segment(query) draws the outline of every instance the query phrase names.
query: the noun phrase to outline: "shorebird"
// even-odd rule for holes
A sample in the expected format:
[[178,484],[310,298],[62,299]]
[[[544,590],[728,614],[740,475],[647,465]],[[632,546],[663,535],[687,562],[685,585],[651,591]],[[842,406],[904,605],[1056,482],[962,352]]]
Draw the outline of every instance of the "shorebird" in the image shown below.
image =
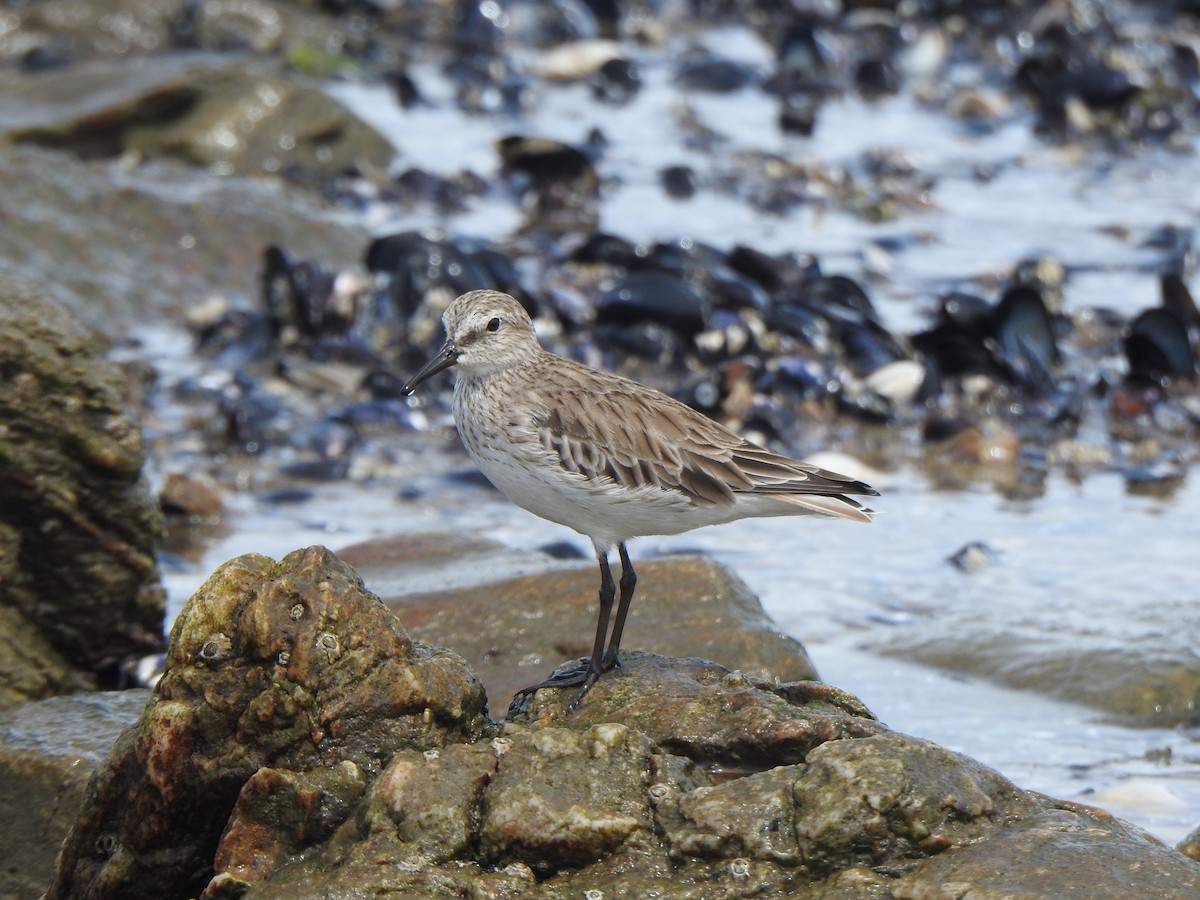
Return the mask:
[[[496,291],[478,290],[456,297],[442,316],[447,339],[438,353],[401,388],[405,397],[434,374],[455,366],[453,415],[465,449],[489,480],[517,506],[590,537],[600,569],[599,611],[592,656],[518,693],[518,699],[544,687],[580,687],[567,710],[572,711],[599,677],[619,665],[618,653],[637,578],[625,544],[636,536],[673,534],[748,517],[816,514],[869,522],[873,512],[847,495],[879,495],[862,481],[781,456],[746,440],[687,405],[659,391],[544,350],[539,344],[529,314],[513,297]],[[617,593],[608,557],[615,546],[622,565],[615,619],[612,615]]]

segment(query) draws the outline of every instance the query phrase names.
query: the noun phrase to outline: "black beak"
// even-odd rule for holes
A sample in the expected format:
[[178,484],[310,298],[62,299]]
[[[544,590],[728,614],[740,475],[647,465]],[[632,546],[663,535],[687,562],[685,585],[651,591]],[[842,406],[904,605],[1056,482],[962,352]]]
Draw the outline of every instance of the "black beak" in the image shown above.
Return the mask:
[[418,385],[437,373],[454,365],[458,359],[458,351],[453,341],[447,340],[436,356],[423,366],[401,389],[401,396],[408,396],[412,394]]

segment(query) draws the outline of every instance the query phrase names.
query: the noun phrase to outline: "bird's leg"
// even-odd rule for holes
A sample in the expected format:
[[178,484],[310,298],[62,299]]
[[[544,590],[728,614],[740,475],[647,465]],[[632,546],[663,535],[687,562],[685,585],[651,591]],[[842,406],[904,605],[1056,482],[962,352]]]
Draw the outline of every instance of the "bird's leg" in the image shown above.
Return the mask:
[[567,713],[572,712],[606,669],[604,665],[605,653],[605,646],[616,590],[609,563],[607,548],[597,547],[597,558],[601,572],[601,583],[599,591],[599,609],[596,632],[592,654],[579,691],[566,708]]
[[[601,573],[601,583],[599,591],[599,608],[595,640],[591,657],[580,660],[569,667],[562,667],[545,680],[517,692],[510,704],[510,715],[522,707],[526,698],[542,688],[551,687],[557,688],[579,686],[580,690],[567,707],[567,713],[573,711],[602,673],[612,666],[604,667],[607,631],[617,590],[610,568],[607,550],[597,547],[596,551]],[[625,575],[623,569],[622,582],[622,602],[625,603]],[[627,559],[622,546],[623,567]]]
[[[596,632],[591,659],[591,669],[597,676],[607,669],[604,665],[605,649],[609,622],[616,593],[616,588],[609,563],[607,550],[602,551],[597,548],[597,557],[601,572],[601,583],[599,591],[599,611]],[[620,605],[615,635],[619,640],[619,630],[621,626]],[[621,603],[625,603],[624,583],[625,579],[623,568]],[[624,567],[625,552],[623,544],[621,544],[621,553]]]
[[619,542],[618,549],[622,566],[620,582],[620,597],[611,636],[602,663],[602,671],[608,671],[620,665],[618,654],[624,627],[636,586],[637,576],[630,559],[624,542]]

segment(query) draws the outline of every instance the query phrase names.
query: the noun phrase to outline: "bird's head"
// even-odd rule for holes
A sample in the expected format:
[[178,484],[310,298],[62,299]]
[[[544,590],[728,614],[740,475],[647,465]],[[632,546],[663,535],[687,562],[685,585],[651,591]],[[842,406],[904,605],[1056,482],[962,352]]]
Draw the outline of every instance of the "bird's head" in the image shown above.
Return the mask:
[[454,366],[466,376],[484,376],[528,363],[540,350],[530,317],[518,301],[504,293],[488,290],[467,292],[455,299],[446,309],[443,319],[447,340],[437,354],[411,378],[401,391],[407,397],[422,382],[444,369]]

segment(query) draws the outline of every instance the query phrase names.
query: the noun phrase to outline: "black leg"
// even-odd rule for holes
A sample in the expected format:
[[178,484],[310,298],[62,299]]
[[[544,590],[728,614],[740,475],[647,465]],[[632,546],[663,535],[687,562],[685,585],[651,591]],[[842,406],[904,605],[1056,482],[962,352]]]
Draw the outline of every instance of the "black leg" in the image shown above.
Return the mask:
[[[601,583],[599,591],[599,610],[595,637],[591,660],[591,669],[597,676],[604,671],[605,646],[613,604],[616,594],[616,586],[613,579],[609,562],[607,548],[603,549],[597,548],[597,558],[601,572]],[[624,590],[625,578],[623,569],[621,604],[625,603]],[[625,557],[622,543],[621,548],[623,564]],[[618,627],[620,627],[620,613],[618,609]]]
[[592,654],[585,678],[578,692],[566,708],[567,713],[572,712],[606,669],[604,665],[605,655],[605,646],[616,590],[608,558],[608,549],[597,546],[596,551],[601,573],[601,583],[599,591],[599,609],[595,639]]
[[611,636],[603,660],[603,671],[608,671],[620,665],[618,654],[624,627],[636,586],[637,576],[628,554],[625,543],[621,542],[618,546],[622,567],[620,582],[620,597]]
[[[523,707],[527,698],[538,690],[548,687],[580,687],[579,691],[568,706],[566,712],[572,712],[603,672],[613,666],[605,666],[605,643],[617,589],[610,568],[607,549],[597,546],[596,552],[601,574],[601,583],[599,591],[599,609],[593,650],[590,658],[582,659],[569,667],[563,666],[548,678],[543,681],[519,691],[510,703],[509,714],[514,715]],[[621,582],[622,607],[629,605],[625,596],[626,588],[628,558],[622,543],[621,552],[623,568]]]

